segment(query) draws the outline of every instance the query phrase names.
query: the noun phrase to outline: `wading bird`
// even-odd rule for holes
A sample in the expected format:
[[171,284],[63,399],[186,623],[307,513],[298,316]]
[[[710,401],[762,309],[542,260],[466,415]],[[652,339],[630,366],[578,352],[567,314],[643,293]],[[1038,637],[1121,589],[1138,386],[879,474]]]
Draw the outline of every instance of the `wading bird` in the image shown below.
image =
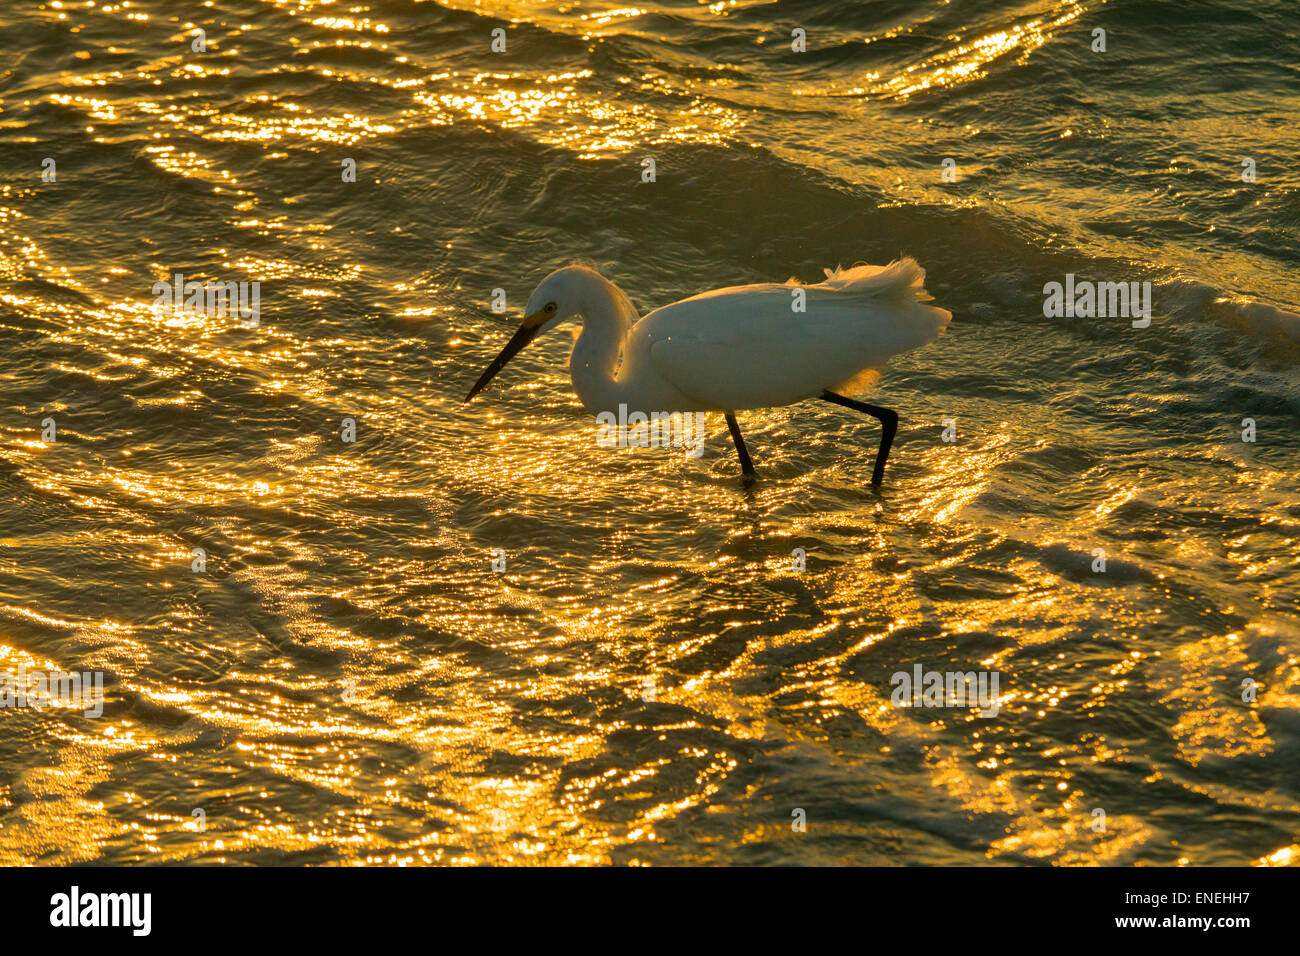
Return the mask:
[[756,474],[736,419],[735,411],[788,405],[815,397],[877,417],[884,427],[871,482],[879,486],[898,421],[897,413],[838,393],[873,381],[890,356],[930,343],[942,334],[952,318],[949,312],[926,303],[933,300],[924,290],[925,271],[910,257],[885,266],[860,265],[846,270],[825,270],[827,280],[816,285],[760,284],[717,289],[665,306],[640,318],[626,294],[594,270],[576,265],[560,268],[544,278],[530,297],[521,326],[465,397],[467,403],[520,351],[542,331],[573,315],[584,319],[570,358],[571,381],[585,409],[594,414],[617,411],[620,404],[643,413],[723,412],[747,480]]

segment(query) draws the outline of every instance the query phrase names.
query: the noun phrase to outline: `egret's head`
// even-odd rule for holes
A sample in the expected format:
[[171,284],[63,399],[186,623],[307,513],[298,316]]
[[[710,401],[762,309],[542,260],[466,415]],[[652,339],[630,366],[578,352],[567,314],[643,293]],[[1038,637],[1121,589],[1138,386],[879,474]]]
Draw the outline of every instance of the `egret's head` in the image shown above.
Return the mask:
[[542,280],[528,300],[522,324],[500,353],[488,366],[465,398],[467,403],[519,352],[545,329],[554,326],[559,321],[582,312],[582,290],[596,273],[582,266],[568,266],[555,271]]

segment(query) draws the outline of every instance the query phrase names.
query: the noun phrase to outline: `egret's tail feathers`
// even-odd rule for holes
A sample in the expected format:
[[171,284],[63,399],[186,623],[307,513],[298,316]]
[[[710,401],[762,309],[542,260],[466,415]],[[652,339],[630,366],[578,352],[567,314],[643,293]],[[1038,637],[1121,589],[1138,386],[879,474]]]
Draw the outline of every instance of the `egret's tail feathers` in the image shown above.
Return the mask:
[[904,257],[885,266],[862,264],[847,268],[825,269],[826,281],[819,285],[824,288],[843,293],[862,296],[906,296],[918,302],[932,301],[932,297],[924,289],[925,270],[912,257]]
[[826,270],[827,281],[810,288],[810,292],[840,300],[890,303],[898,319],[893,328],[899,335],[899,350],[916,347],[933,341],[943,334],[951,320],[951,312],[929,304],[934,298],[924,289],[925,271],[912,257],[904,257],[885,266],[857,265],[847,269]]

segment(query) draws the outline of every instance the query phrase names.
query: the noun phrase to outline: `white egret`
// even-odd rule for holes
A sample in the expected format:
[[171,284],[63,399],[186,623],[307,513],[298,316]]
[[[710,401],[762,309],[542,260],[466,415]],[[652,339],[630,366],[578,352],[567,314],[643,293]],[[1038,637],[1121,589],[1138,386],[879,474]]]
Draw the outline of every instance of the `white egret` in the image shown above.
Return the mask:
[[584,324],[571,353],[570,369],[573,386],[587,412],[616,412],[620,404],[649,416],[655,413],[718,411],[724,414],[747,480],[756,474],[736,420],[735,411],[787,405],[815,397],[872,415],[884,426],[871,482],[879,485],[898,420],[896,412],[838,394],[838,390],[873,380],[890,357],[937,340],[952,319],[948,311],[926,304],[933,299],[924,290],[925,272],[914,259],[903,258],[885,266],[860,265],[849,269],[825,270],[827,280],[816,285],[762,284],[716,289],[658,309],[641,318],[622,290],[593,270],[577,264],[561,268],[545,277],[529,298],[522,325],[465,396],[467,403],[520,351],[542,331],[571,316],[581,316]]

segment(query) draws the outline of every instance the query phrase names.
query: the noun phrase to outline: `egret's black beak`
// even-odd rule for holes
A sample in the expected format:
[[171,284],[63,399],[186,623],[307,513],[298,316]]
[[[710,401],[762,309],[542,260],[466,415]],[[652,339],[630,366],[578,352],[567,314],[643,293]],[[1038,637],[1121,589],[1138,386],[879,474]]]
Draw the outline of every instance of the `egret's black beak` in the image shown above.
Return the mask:
[[539,312],[525,318],[523,323],[499,354],[489,365],[469,392],[464,401],[468,402],[489,383],[492,378],[520,351],[535,338],[540,331],[545,317],[543,312]]

